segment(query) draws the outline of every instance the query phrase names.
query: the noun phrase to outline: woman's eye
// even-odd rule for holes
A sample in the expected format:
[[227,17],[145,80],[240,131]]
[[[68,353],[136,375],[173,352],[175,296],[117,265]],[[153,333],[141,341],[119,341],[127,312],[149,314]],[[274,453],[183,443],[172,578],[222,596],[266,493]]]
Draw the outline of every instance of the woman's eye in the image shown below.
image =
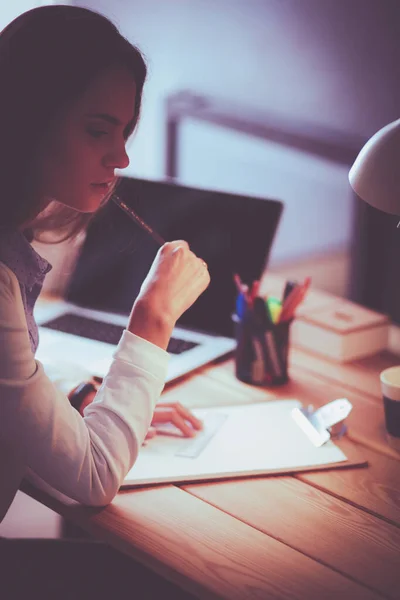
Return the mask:
[[107,135],[108,132],[103,131],[91,130],[87,130],[90,135],[95,138],[98,138],[104,135]]

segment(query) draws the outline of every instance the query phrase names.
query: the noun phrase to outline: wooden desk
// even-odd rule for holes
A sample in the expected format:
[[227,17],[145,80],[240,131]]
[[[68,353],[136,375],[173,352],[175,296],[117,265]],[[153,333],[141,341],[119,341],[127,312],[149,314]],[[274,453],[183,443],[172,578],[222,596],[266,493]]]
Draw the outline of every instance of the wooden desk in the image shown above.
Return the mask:
[[316,598],[345,599],[400,598],[400,456],[387,445],[378,375],[383,368],[400,363],[400,358],[385,352],[374,357],[342,365],[294,348],[290,354],[290,383],[277,389],[252,387],[235,379],[232,359],[205,367],[181,381],[167,386],[163,396],[170,401],[179,401],[189,407],[240,404],[277,398],[295,398],[317,406],[339,397],[348,397],[354,407],[349,419],[348,443],[358,446],[369,463],[367,468],[339,469],[291,476],[263,477],[188,485],[166,485],[146,489],[121,491],[109,506],[101,509],[83,507],[64,499],[55,499],[25,484],[23,490],[98,538],[106,541],[201,598],[309,600]]

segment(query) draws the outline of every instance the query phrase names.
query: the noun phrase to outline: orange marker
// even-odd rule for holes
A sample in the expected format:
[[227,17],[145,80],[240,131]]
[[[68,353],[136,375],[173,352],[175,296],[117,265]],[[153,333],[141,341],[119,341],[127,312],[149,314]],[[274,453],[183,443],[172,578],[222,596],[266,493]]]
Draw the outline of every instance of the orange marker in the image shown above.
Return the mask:
[[284,303],[280,317],[279,322],[287,321],[293,317],[295,311],[300,304],[303,300],[310,286],[311,282],[311,277],[307,277],[302,285],[298,286],[291,291]]

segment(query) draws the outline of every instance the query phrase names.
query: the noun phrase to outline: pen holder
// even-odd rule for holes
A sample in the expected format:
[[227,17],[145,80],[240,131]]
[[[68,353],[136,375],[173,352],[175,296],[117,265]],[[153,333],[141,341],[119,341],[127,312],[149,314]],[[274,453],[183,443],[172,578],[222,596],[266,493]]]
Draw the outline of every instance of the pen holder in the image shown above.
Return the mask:
[[272,386],[282,385],[288,382],[288,355],[290,335],[290,326],[293,319],[272,325],[266,330],[262,329],[254,320],[250,312],[240,318],[236,314],[232,315],[235,326],[235,335],[237,344],[235,355],[235,374],[238,379],[250,384]]

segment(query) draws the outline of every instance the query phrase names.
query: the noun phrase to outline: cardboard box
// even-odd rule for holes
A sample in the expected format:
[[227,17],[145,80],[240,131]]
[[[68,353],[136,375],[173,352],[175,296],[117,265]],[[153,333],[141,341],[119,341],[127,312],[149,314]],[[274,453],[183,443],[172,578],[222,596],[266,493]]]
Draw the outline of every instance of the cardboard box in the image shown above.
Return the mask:
[[297,313],[291,329],[291,343],[341,362],[346,362],[371,355],[388,348],[389,332],[390,321],[387,316],[376,312],[344,299],[337,299],[323,306],[311,308],[305,306]]

